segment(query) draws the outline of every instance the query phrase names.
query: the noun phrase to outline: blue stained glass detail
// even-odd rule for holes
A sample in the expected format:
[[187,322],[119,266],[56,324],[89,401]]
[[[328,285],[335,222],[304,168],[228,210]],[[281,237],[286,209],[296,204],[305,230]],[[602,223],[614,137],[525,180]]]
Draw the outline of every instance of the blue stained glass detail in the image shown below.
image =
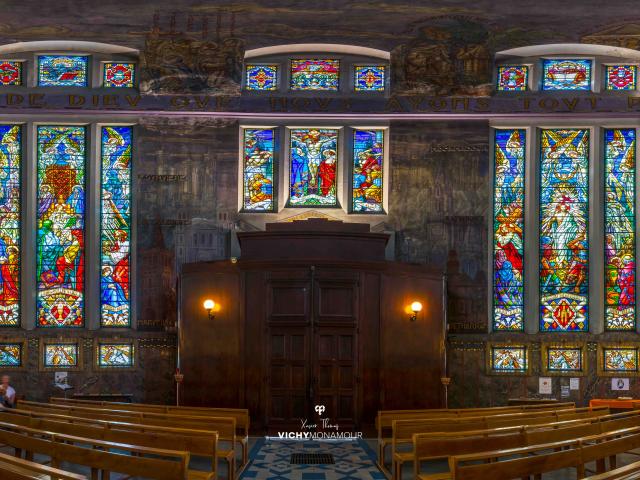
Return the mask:
[[355,91],[383,91],[385,87],[385,65],[372,66],[355,66]]
[[265,91],[272,91],[277,89],[277,75],[278,65],[246,65],[246,89],[250,90]]
[[587,91],[591,89],[591,60],[568,60],[546,59],[543,62],[543,90],[585,90]]
[[88,85],[88,56],[59,55],[43,55],[38,57],[38,85],[43,86],[84,87]]
[[106,327],[129,327],[131,322],[130,289],[131,189],[132,130],[130,126],[107,126],[102,128],[102,167],[101,190],[102,203],[101,224],[101,250],[102,254],[101,271],[101,326]]
[[353,197],[352,209],[354,213],[383,213],[383,172],[384,150],[384,130],[354,130],[353,183],[352,187]]
[[274,129],[244,129],[244,138],[243,189],[243,210],[255,212],[274,211],[274,197]]

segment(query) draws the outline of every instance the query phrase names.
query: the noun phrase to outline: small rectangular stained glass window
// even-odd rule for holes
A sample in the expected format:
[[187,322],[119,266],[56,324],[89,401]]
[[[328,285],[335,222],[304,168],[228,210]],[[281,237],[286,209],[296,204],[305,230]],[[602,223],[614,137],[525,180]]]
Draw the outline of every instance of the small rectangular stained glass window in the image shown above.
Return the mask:
[[587,91],[591,89],[591,60],[575,59],[545,59],[543,62],[543,90],[585,90]]
[[134,345],[130,343],[100,343],[98,346],[98,354],[97,361],[99,367],[107,368],[108,367],[121,368],[132,367],[134,364]]
[[0,367],[18,367],[22,366],[22,361],[23,343],[0,343]]
[[528,366],[527,348],[524,346],[492,346],[490,352],[491,352],[490,365],[493,373],[526,373]]
[[277,81],[278,65],[246,65],[246,90],[263,91],[273,91],[278,88]]
[[638,348],[628,347],[619,347],[609,348],[605,347],[602,349],[603,361],[603,371],[609,373],[634,373],[638,372]]
[[562,347],[549,347],[547,351],[547,370],[550,372],[581,372],[583,369],[583,349],[580,347],[572,347],[568,348]]
[[295,59],[291,61],[291,89],[299,91],[338,91],[339,85],[339,60],[325,59]]
[[360,92],[373,91],[384,91],[385,85],[385,65],[371,65],[367,66],[355,66],[355,90]]
[[70,368],[78,366],[79,347],[77,343],[48,343],[44,345],[44,366],[47,368]]
[[134,87],[135,77],[135,64],[131,63],[104,63],[104,73],[103,75],[104,87],[113,88],[130,88]]
[[0,60],[0,85],[7,86],[18,86],[22,84],[22,62],[4,60]]
[[63,55],[43,55],[38,57],[38,86],[84,87],[88,85],[88,56]]
[[633,65],[608,65],[606,68],[606,90],[635,90],[636,88],[637,66]]
[[497,90],[502,91],[523,91],[527,90],[529,66],[524,65],[516,65],[512,66],[500,66],[498,69],[498,73]]

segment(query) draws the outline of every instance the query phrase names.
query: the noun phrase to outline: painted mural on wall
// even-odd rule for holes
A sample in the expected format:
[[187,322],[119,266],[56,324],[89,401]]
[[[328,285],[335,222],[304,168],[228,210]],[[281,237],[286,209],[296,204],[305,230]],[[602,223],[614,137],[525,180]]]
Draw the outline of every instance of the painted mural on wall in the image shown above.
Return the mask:
[[490,202],[490,184],[488,174],[489,129],[485,123],[434,123],[424,128],[416,128],[414,124],[394,123],[391,128],[390,155],[392,162],[389,228],[396,231],[396,261],[422,263],[438,267],[449,273],[449,322],[451,331],[462,332],[486,331],[487,321],[486,290],[487,220]]
[[210,17],[206,16],[198,17],[197,21],[191,16],[172,14],[167,25],[160,22],[160,15],[155,13],[152,30],[146,35],[144,48],[141,55],[141,73],[140,90],[144,93],[198,93],[234,95],[239,94],[244,53],[244,40],[235,37],[235,13],[223,15],[220,11],[215,18],[215,28],[210,27]]
[[182,263],[228,259],[230,232],[236,228],[238,154],[237,150],[238,126],[236,121],[179,119],[147,119],[140,125],[138,136],[141,155],[136,170],[136,183],[138,195],[138,285],[139,301],[137,307],[139,328],[145,330],[170,330],[176,327],[176,282]]
[[429,22],[416,27],[417,33],[416,37],[408,42],[392,50],[392,87],[395,93],[413,94],[485,96],[491,92],[492,54],[489,49],[488,43],[489,33],[486,26],[479,22],[462,18],[444,17],[429,20]]

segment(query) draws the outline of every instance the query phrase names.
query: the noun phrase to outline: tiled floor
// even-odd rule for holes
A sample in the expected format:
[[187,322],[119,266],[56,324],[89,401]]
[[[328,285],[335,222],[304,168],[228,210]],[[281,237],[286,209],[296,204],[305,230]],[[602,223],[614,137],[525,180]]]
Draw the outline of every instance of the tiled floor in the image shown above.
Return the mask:
[[[251,452],[251,462],[240,477],[241,480],[381,480],[386,478],[375,465],[375,455],[367,443],[363,441],[342,441],[338,442],[266,439],[256,440]],[[328,453],[334,455],[335,463],[328,465],[290,465],[290,457],[292,453]]]

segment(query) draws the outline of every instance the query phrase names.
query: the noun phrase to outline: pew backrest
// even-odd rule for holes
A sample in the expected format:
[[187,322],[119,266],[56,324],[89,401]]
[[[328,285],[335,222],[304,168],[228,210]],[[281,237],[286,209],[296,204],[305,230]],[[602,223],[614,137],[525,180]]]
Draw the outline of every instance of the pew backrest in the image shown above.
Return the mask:
[[0,470],[3,480],[25,480],[32,479],[55,480],[87,480],[87,477],[83,475],[65,471],[45,465],[2,453],[0,453]]

